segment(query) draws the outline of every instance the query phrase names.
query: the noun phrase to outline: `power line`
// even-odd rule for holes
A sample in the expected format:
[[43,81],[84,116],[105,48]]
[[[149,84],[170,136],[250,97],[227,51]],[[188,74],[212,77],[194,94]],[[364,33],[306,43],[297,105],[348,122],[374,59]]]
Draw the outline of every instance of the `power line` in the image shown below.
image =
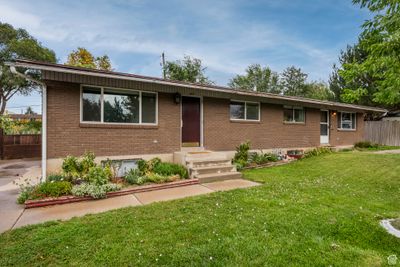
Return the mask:
[[29,107],[40,106],[42,105],[24,105],[26,106],[21,106],[9,107],[5,107],[9,109],[14,108],[20,108]]

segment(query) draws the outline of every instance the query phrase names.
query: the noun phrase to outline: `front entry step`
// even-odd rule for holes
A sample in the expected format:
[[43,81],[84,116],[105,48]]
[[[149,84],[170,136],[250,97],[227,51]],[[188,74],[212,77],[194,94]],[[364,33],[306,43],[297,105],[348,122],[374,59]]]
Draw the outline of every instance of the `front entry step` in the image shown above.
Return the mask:
[[199,179],[200,183],[205,183],[225,180],[234,179],[240,179],[242,176],[240,172],[237,172],[236,167],[232,164],[230,159],[223,153],[219,152],[205,151],[200,152],[184,152],[183,160],[189,171],[190,177]]

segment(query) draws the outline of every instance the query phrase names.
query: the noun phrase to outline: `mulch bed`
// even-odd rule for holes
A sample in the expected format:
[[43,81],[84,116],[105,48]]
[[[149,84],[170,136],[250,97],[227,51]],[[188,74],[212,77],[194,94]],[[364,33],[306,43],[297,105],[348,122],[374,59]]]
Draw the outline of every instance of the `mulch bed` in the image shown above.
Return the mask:
[[[107,198],[114,197],[136,193],[152,191],[164,189],[173,188],[191,185],[199,184],[199,179],[187,179],[183,180],[172,182],[160,184],[154,184],[139,186],[125,188],[121,190],[107,193]],[[54,198],[49,198],[34,200],[27,200],[25,203],[25,208],[31,208],[42,207],[61,204],[65,204],[84,201],[93,200],[97,200],[92,197],[88,196],[83,197],[75,196],[64,196],[60,197]]]

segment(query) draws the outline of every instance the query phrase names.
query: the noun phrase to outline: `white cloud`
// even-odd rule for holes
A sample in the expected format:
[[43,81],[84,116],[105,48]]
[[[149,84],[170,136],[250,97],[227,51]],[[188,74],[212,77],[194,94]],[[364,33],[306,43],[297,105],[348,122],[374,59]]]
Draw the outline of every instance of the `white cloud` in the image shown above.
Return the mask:
[[[252,63],[268,64],[274,69],[280,70],[282,65],[297,65],[308,71],[312,71],[311,76],[315,78],[325,78],[336,58],[336,51],[332,50],[319,48],[308,41],[287,33],[266,21],[262,23],[249,21],[237,20],[233,6],[229,3],[218,3],[211,5],[207,2],[199,2],[195,4],[184,1],[180,4],[188,17],[193,16],[192,26],[187,27],[181,20],[181,16],[170,14],[171,18],[161,24],[151,23],[153,18],[149,18],[139,10],[135,11],[138,6],[138,2],[121,2],[133,8],[128,14],[121,10],[113,11],[109,3],[100,2],[98,5],[110,10],[96,12],[85,9],[85,5],[93,8],[92,4],[75,2],[69,6],[65,1],[61,7],[55,0],[53,4],[46,2],[46,11],[35,6],[34,2],[26,2],[24,5],[12,2],[1,2],[0,7],[0,18],[18,27],[23,27],[40,40],[60,46],[62,50],[57,53],[64,62],[68,52],[78,46],[83,46],[100,51],[109,51],[113,53],[147,55],[154,58],[164,51],[169,59],[177,59],[186,54],[201,58],[211,74],[213,71],[230,74],[242,73],[247,66]],[[158,72],[159,65],[153,61],[147,61],[140,72],[144,74],[146,68],[152,73]],[[114,65],[122,65],[113,60]]]

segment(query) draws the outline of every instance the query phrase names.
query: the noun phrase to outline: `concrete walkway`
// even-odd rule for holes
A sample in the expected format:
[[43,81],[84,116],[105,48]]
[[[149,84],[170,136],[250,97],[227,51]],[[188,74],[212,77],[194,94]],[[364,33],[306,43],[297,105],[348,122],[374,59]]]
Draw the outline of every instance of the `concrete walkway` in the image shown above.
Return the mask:
[[400,149],[396,149],[392,150],[385,150],[373,152],[375,154],[400,154]]
[[[31,174],[40,173],[40,160],[25,159],[27,160],[0,160],[0,219],[0,233],[11,228],[24,211],[23,205],[18,205],[16,202],[19,192],[19,187],[13,182],[16,181],[22,184],[27,176],[24,176],[28,173],[29,177],[36,177]],[[33,178],[30,182],[35,183],[37,179]]]
[[117,197],[99,200],[82,202],[38,208],[26,209],[21,208],[22,206],[15,204],[15,214],[20,216],[12,216],[4,214],[3,217],[9,217],[9,223],[0,225],[0,233],[8,230],[13,229],[27,225],[40,223],[55,220],[67,220],[74,217],[103,212],[124,207],[145,205],[155,202],[171,200],[193,196],[206,194],[218,191],[222,191],[256,186],[261,184],[241,179],[236,179],[210,183],[187,186],[133,194]]

